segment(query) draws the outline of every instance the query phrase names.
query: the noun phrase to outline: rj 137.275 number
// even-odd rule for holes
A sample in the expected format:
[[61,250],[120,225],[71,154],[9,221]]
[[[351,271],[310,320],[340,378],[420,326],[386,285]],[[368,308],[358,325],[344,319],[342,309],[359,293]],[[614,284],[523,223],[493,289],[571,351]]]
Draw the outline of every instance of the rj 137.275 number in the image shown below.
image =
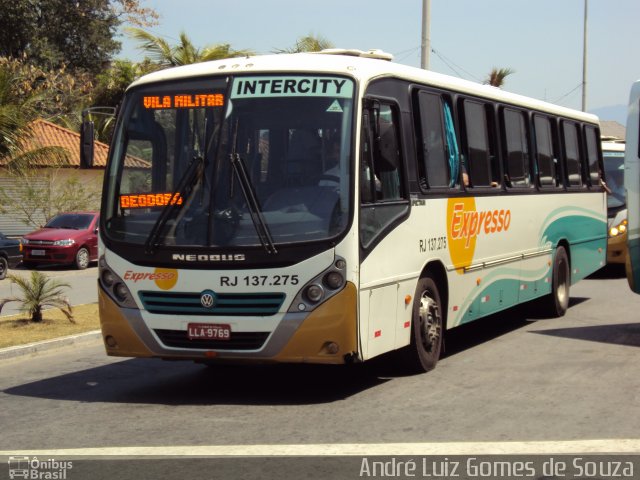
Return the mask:
[[299,283],[299,279],[298,275],[253,275],[251,276],[222,276],[220,279],[220,287],[250,286],[275,286],[296,285]]

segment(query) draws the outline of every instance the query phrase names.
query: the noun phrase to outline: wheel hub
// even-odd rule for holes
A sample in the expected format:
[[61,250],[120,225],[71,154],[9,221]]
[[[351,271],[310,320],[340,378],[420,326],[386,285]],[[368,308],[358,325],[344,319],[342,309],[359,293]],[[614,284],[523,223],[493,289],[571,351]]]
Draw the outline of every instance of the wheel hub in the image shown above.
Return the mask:
[[425,350],[431,352],[439,342],[441,331],[441,325],[440,314],[437,302],[429,296],[428,292],[425,292],[422,297],[420,303],[420,308],[419,313],[420,317],[421,337]]

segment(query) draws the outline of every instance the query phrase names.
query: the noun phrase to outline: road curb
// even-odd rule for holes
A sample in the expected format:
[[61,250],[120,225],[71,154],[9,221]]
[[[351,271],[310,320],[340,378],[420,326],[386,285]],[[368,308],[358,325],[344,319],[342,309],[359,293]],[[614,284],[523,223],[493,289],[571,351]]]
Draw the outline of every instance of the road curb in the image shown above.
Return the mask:
[[65,346],[96,340],[101,338],[101,330],[95,330],[89,332],[52,339],[18,346],[4,348],[0,349],[0,361],[3,360],[29,355],[34,356],[40,353],[44,352]]

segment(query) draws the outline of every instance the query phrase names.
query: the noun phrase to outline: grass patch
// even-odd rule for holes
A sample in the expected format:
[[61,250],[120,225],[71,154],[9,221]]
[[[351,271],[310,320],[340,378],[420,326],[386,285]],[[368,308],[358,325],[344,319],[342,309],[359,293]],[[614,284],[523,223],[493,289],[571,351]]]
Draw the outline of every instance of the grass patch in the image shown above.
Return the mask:
[[43,310],[43,323],[33,323],[28,320],[28,315],[20,314],[0,317],[0,348],[15,346],[76,334],[99,329],[98,307],[97,303],[73,307],[73,313],[76,324],[70,323],[60,310],[56,309]]

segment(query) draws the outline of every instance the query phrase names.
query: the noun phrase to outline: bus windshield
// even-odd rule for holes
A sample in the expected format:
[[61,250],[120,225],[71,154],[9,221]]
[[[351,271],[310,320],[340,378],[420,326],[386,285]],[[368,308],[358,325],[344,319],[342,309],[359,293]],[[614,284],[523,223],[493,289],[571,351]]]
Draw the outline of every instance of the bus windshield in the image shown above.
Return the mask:
[[603,151],[603,158],[607,185],[611,191],[607,198],[608,208],[618,208],[625,205],[624,178],[624,152]]
[[106,212],[105,233],[111,240],[146,246],[149,253],[163,246],[225,247],[262,246],[274,254],[278,245],[331,239],[343,232],[348,223],[354,86],[352,80],[336,76],[287,76],[222,77],[166,82],[138,87],[128,93],[111,150],[106,197],[102,210]]

